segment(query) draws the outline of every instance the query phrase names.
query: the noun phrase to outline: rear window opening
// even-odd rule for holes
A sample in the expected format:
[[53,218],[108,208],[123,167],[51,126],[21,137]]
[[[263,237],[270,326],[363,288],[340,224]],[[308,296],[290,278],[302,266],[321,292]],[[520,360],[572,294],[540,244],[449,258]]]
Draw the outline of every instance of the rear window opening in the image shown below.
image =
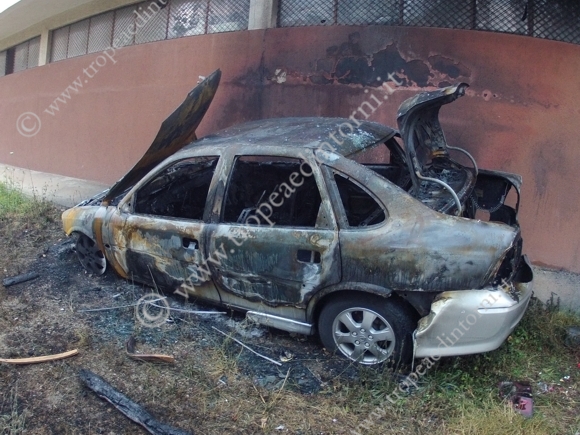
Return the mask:
[[404,153],[397,141],[392,137],[382,146],[377,146],[366,149],[349,158],[361,164],[377,173],[396,185],[407,191],[411,186],[411,180],[405,160]]
[[364,227],[378,224],[382,222],[387,218],[384,210],[381,206],[371,195],[358,185],[349,179],[339,174],[335,173],[334,178],[337,185],[348,223],[349,227]]

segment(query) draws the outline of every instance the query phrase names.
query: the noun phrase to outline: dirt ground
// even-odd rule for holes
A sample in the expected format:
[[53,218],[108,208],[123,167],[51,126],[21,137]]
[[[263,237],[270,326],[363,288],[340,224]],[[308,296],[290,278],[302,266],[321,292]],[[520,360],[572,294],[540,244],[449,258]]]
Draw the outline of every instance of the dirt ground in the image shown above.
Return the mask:
[[[217,314],[222,308],[200,304],[177,295],[169,295],[167,301],[173,309],[211,311],[216,314],[195,314],[172,310],[169,319],[158,327],[146,328],[137,320],[134,303],[153,290],[121,279],[111,271],[100,277],[85,272],[77,259],[72,240],[63,235],[58,210],[44,203],[37,203],[27,212],[0,218],[0,279],[32,271],[40,274],[38,279],[6,288],[0,285],[0,358],[23,358],[54,354],[78,348],[79,355],[58,361],[29,365],[0,364],[0,435],[39,434],[141,434],[146,432],[81,383],[78,371],[88,368],[149,411],[158,421],[195,434],[284,434],[305,435],[371,433],[424,435],[475,434],[578,435],[580,401],[579,352],[562,346],[564,327],[576,322],[576,317],[566,320],[537,304],[529,309],[520,326],[498,351],[481,355],[442,359],[420,383],[418,391],[396,405],[386,404],[383,398],[397,387],[397,378],[384,368],[363,368],[325,351],[317,339],[249,324],[240,313]],[[497,382],[506,379],[525,379],[534,386],[537,415],[526,420],[498,397]],[[125,343],[133,335],[138,352],[168,354],[175,358],[175,364],[136,361],[126,356]],[[213,328],[229,334],[261,354],[281,363],[277,365],[248,351]]]
[[[233,433],[278,432],[294,422],[271,421],[270,414],[282,391],[307,402],[310,395],[327,396],[337,379],[356,380],[359,369],[343,359],[328,354],[315,338],[291,334],[250,324],[238,313],[200,315],[173,311],[169,319],[161,327],[145,328],[136,319],[134,307],[87,312],[83,310],[131,305],[152,289],[120,279],[111,271],[100,277],[85,272],[76,257],[73,241],[62,234],[58,222],[53,222],[41,236],[24,231],[22,246],[14,246],[21,261],[15,269],[4,271],[4,276],[25,272],[37,272],[40,278],[0,290],[0,356],[4,358],[21,358],[54,354],[77,348],[79,355],[64,360],[34,365],[0,365],[0,384],[3,391],[17,393],[17,413],[25,418],[26,434],[139,434],[145,432],[82,385],[78,378],[79,369],[88,368],[147,409],[162,422],[197,433]],[[174,355],[176,364],[158,364],[130,359],[125,352],[125,344],[132,334],[136,339],[138,352]],[[217,312],[219,308],[195,303],[176,295],[168,298],[171,307],[186,310],[208,310]],[[281,367],[257,356],[216,331],[212,327],[232,335],[261,354],[280,362]],[[329,417],[327,422],[336,428],[336,433],[347,433],[347,427],[339,424],[338,418]],[[297,414],[296,421],[305,420],[304,430],[292,433],[319,433],[309,430],[308,420]]]

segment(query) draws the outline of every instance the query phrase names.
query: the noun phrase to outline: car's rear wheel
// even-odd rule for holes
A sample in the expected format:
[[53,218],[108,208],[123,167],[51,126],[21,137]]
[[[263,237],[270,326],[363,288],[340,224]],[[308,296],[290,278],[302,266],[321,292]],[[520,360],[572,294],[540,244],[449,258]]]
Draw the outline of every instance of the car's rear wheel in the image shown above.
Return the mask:
[[78,237],[75,248],[78,257],[83,267],[90,272],[101,276],[106,270],[106,259],[103,253],[95,242],[91,238],[81,233]]
[[350,295],[329,300],[323,307],[318,320],[318,329],[320,338],[324,346],[330,351],[340,353],[349,359],[365,365],[370,365],[388,362],[396,364],[405,364],[411,361],[413,353],[412,333],[416,326],[408,309],[400,301],[366,294],[356,295]]

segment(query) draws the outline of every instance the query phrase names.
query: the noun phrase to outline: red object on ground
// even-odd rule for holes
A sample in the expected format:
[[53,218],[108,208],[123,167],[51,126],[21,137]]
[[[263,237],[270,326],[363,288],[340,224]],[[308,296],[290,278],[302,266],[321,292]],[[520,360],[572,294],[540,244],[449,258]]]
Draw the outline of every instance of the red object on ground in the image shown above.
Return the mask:
[[512,404],[515,410],[528,419],[533,416],[533,402],[531,386],[528,382],[511,382],[507,381],[499,383],[499,394],[501,398],[509,400]]

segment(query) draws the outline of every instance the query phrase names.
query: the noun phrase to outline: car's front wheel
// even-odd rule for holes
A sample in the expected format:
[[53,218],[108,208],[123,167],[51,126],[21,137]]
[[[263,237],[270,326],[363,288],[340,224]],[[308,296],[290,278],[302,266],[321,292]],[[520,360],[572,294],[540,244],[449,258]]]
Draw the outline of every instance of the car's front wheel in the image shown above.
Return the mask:
[[386,362],[391,362],[395,364],[405,364],[411,361],[413,353],[413,347],[412,334],[416,326],[407,308],[399,301],[366,294],[348,294],[350,295],[332,299],[325,304],[318,319],[318,329],[320,338],[324,346],[331,351],[340,353],[349,359],[362,364],[371,365]]
[[83,267],[88,271],[97,275],[102,275],[106,269],[106,259],[103,253],[92,239],[83,234],[79,234],[75,247],[77,255]]

